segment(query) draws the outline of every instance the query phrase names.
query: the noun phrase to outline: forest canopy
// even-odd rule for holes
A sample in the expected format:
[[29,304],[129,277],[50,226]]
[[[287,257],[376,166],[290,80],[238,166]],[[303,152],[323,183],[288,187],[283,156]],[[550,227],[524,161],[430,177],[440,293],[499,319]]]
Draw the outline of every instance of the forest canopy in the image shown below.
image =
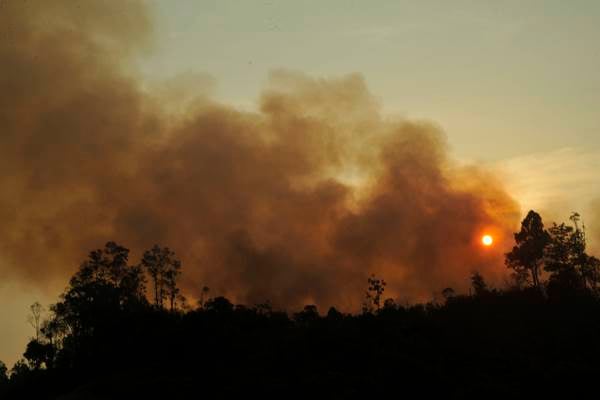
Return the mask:
[[[592,381],[572,387],[571,377],[592,375],[600,348],[595,338],[600,331],[600,261],[586,252],[585,228],[576,212],[568,222],[545,227],[540,214],[530,210],[515,235],[515,247],[505,255],[512,281],[504,287],[493,287],[485,281],[485,271],[472,271],[469,293],[459,293],[450,287],[441,290],[442,300],[421,304],[404,304],[385,296],[387,281],[375,275],[367,276],[361,313],[348,314],[331,307],[325,313],[312,303],[293,313],[275,309],[269,302],[252,305],[237,304],[202,287],[202,297],[191,305],[176,285],[183,265],[171,249],[157,245],[145,252],[140,262],[131,264],[128,249],[112,241],[90,253],[70,280],[67,288],[47,314],[38,302],[31,306],[29,321],[35,331],[20,360],[9,370],[0,362],[0,391],[10,398],[59,398],[129,398],[140,395],[152,398],[162,392],[188,396],[199,391],[234,395],[248,392],[270,395],[282,390],[309,393],[316,389],[332,394],[386,393],[394,388],[399,378],[406,390],[419,389],[428,394],[474,395],[486,390],[508,395],[528,392],[585,390]],[[543,370],[530,366],[540,362],[547,362]],[[159,389],[145,387],[157,379]]]

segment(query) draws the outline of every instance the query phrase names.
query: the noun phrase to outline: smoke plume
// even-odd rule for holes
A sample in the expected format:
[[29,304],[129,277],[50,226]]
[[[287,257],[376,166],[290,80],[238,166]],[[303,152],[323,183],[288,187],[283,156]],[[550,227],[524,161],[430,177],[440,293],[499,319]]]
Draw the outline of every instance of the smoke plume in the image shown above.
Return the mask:
[[[142,2],[32,2],[4,1],[0,3],[0,191],[0,277],[43,286],[62,287],[88,251],[112,239],[132,249],[137,256],[155,243],[172,247],[182,259],[184,272],[182,283],[185,293],[193,299],[206,284],[212,291],[249,304],[269,300],[280,307],[295,307],[307,303],[355,308],[362,299],[367,277],[373,273],[388,281],[386,295],[403,299],[426,299],[448,286],[464,290],[469,273],[476,270],[492,281],[500,282],[506,271],[502,260],[520,216],[519,208],[491,173],[475,166],[463,166],[449,158],[443,131],[431,123],[385,119],[360,74],[334,79],[318,79],[287,71],[274,71],[259,100],[258,112],[245,112],[211,100],[200,92],[195,100],[178,105],[175,97],[143,90],[131,65],[134,56],[151,46],[152,26]],[[493,233],[499,245],[484,251],[478,240],[485,231]]]

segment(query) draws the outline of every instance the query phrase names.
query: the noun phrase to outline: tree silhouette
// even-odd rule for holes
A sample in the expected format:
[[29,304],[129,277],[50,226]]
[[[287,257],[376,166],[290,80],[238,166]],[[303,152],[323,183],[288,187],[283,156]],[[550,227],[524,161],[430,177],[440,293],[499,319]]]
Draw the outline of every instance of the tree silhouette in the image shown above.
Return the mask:
[[294,314],[294,320],[300,323],[307,324],[318,319],[319,317],[318,309],[316,305],[306,305],[303,310],[299,312]]
[[333,320],[338,321],[342,319],[343,319],[344,315],[334,307],[330,307],[327,313],[327,319],[329,320]]
[[454,289],[450,287],[448,287],[442,290],[442,296],[443,296],[445,301],[447,302],[450,299],[456,296],[456,293]]
[[6,366],[4,362],[0,361],[0,388],[8,383],[8,371]]
[[26,378],[30,371],[30,369],[27,363],[24,359],[19,359],[13,366],[10,372],[10,380],[13,381],[17,381],[22,379],[26,379]]
[[23,355],[33,369],[37,370],[43,367],[48,368],[52,366],[52,362],[54,357],[55,350],[51,343],[44,343],[38,340],[34,339],[27,344],[26,352]]
[[594,256],[590,256],[586,254],[583,259],[581,267],[582,273],[584,280],[584,284],[596,292],[599,288],[600,278],[600,259]]
[[44,321],[40,330],[45,340],[47,341],[57,349],[61,349],[66,336],[72,332],[69,331],[69,327],[64,318],[64,313],[60,312],[56,312],[58,306],[59,310],[62,303],[58,303],[60,304],[51,306],[51,310],[53,313],[52,317]]
[[541,216],[532,209],[527,215],[522,222],[520,231],[514,235],[516,244],[510,252],[506,254],[506,265],[514,270],[517,280],[523,280],[526,276],[530,275],[532,287],[539,289],[541,285],[540,278],[540,270],[543,264],[545,247],[548,245],[550,239],[548,233],[545,231]]
[[30,325],[34,328],[35,334],[35,339],[38,340],[40,339],[41,319],[42,313],[44,309],[40,303],[36,301],[30,307],[30,314],[27,319]]
[[577,257],[577,239],[575,231],[571,226],[561,223],[560,225],[554,224],[549,230],[550,236],[550,240],[546,250],[546,255],[545,270],[550,273],[550,281],[552,285],[580,289],[583,287],[583,282],[576,269],[575,264],[575,260]]
[[234,306],[227,298],[220,296],[214,298],[207,300],[204,307],[207,311],[215,312],[221,314],[232,313]]
[[376,278],[376,275],[371,275],[368,279],[368,288],[365,294],[365,300],[363,304],[363,313],[371,313],[375,310],[379,310],[381,307],[381,299],[384,292],[387,284],[383,279]]
[[392,298],[388,298],[384,300],[383,305],[383,310],[395,310],[397,307],[397,305],[394,299]]
[[198,306],[199,308],[203,308],[205,303],[208,298],[208,297],[210,290],[208,286],[203,286],[203,287],[200,294],[200,298],[198,301]]
[[[264,301],[266,302],[256,304],[254,307],[255,312],[260,315],[264,315],[268,316],[272,314],[273,312],[273,307],[270,301]],[[208,289],[207,287],[204,288]]]
[[[540,288],[548,288],[544,297],[520,288],[490,289],[480,273],[470,275],[473,296],[461,295],[448,288],[441,291],[447,302],[398,305],[391,299],[383,301],[386,284],[383,279],[370,275],[363,305],[363,314],[342,313],[332,306],[325,317],[320,316],[316,305],[307,305],[290,318],[285,311],[274,311],[269,301],[250,307],[233,303],[225,297],[206,298],[209,289],[203,290],[198,309],[164,312],[170,301],[168,285],[161,280],[156,287],[160,307],[147,301],[144,290],[144,272],[149,270],[140,262],[136,268],[129,265],[129,250],[112,242],[93,252],[74,275],[60,301],[50,307],[50,319],[40,321],[36,336],[29,342],[21,360],[15,364],[7,381],[6,367],[0,363],[0,399],[109,398],[196,398],[200,381],[204,397],[271,397],[275,393],[293,393],[299,397],[317,393],[332,397],[382,396],[397,392],[398,388],[415,389],[426,396],[467,397],[487,392],[509,397],[515,393],[537,397],[579,398],[585,389],[593,389],[600,349],[595,340],[600,333],[600,296],[596,289],[599,261],[585,252],[585,235],[577,217],[571,220],[575,227],[562,224],[545,231],[533,213],[517,241],[507,265],[527,275],[533,284],[531,257],[551,278],[547,281],[537,280]],[[549,236],[540,260],[538,251],[524,251],[545,233]]]
[[600,261],[596,257],[590,256],[586,253],[587,244],[586,237],[585,225],[582,223],[580,214],[574,212],[569,219],[573,222],[574,228],[571,239],[572,251],[572,262],[575,268],[579,273],[585,287],[589,289],[596,289],[598,284],[598,280],[600,277]]
[[156,245],[144,253],[141,264],[146,269],[152,280],[154,288],[154,295],[155,307],[164,308],[164,301],[168,299],[171,311],[175,308],[175,303],[179,294],[179,289],[177,288],[176,281],[180,273],[181,263],[176,257],[175,253],[167,247],[162,248]]
[[67,331],[77,335],[92,333],[97,321],[104,319],[110,319],[112,314],[125,309],[132,309],[145,302],[145,280],[140,266],[128,266],[129,250],[113,242],[108,242],[104,249],[99,249],[91,252],[86,260],[71,279],[69,287],[62,297],[62,301],[53,306],[53,311],[61,322],[57,322],[56,327],[63,326]]
[[483,295],[489,291],[487,284],[484,279],[482,275],[478,272],[474,272],[471,276],[471,283],[475,296],[479,296]]
[[585,227],[581,224],[580,215],[574,212],[570,218],[574,226],[570,226],[563,223],[559,225],[555,224],[549,229],[550,237],[550,241],[545,253],[546,261],[545,269],[550,273],[550,283],[555,288],[562,288],[562,290],[580,291],[584,289],[592,290],[596,290],[600,277],[600,260],[586,253],[586,242]]

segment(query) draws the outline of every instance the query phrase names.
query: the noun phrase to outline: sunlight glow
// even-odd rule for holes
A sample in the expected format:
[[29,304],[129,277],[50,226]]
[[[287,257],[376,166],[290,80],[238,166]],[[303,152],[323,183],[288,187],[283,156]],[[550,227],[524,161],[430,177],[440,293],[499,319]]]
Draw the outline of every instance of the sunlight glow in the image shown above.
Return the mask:
[[492,245],[494,241],[492,236],[487,234],[482,237],[482,244],[485,246],[490,246]]

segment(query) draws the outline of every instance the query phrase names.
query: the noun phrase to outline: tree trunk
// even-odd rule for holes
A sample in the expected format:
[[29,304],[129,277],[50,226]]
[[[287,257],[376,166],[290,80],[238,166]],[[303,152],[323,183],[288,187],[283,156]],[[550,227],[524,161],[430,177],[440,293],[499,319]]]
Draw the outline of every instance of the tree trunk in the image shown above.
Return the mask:
[[540,284],[539,279],[539,274],[538,270],[539,268],[537,264],[537,262],[532,268],[532,274],[533,284],[536,289],[539,289]]
[[155,299],[155,304],[158,308],[159,303],[158,302],[158,283],[157,276],[155,276],[153,277],[154,281],[154,285]]

